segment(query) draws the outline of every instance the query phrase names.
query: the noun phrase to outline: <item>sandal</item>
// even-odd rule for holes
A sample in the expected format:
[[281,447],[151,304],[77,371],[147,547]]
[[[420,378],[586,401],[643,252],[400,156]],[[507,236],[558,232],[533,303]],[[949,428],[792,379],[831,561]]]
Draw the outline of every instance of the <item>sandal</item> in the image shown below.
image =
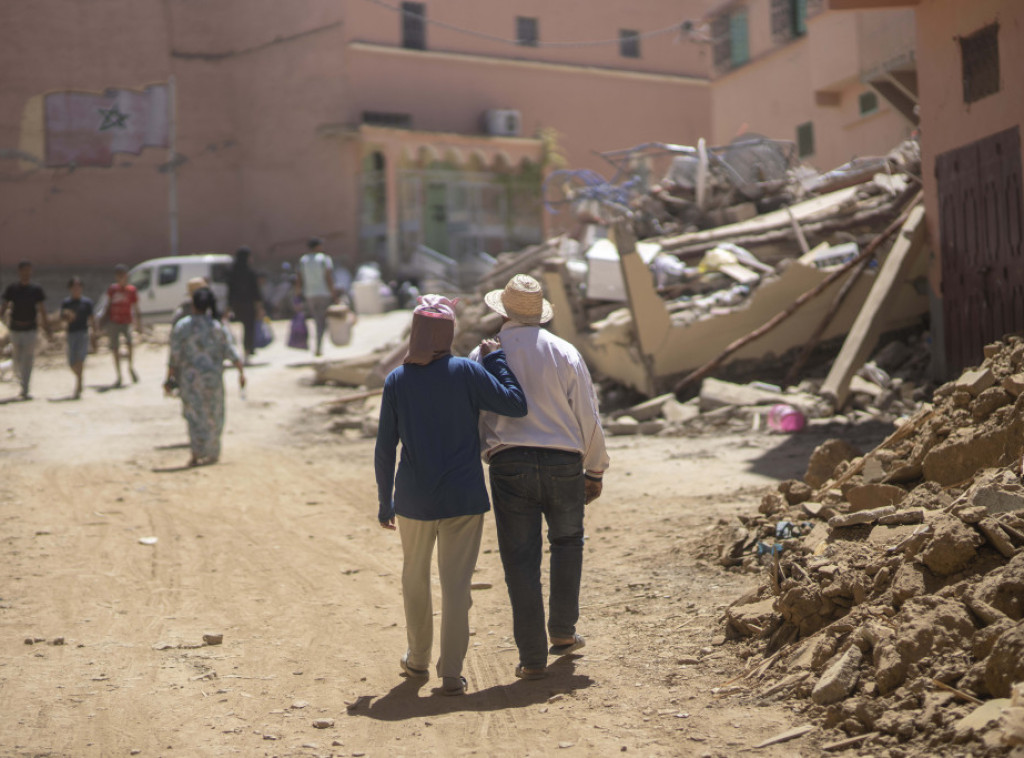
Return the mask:
[[443,685],[439,693],[446,696],[457,696],[466,694],[467,680],[461,676],[455,677],[443,676]]
[[573,642],[564,644],[552,645],[549,650],[549,655],[562,657],[574,653],[585,646],[585,640],[581,635],[573,633]]
[[546,676],[546,672],[544,668],[527,668],[518,663],[515,669],[515,676],[521,679],[528,680],[537,680],[542,679]]
[[400,663],[402,670],[408,678],[423,680],[429,679],[429,671],[426,669],[418,669],[411,667],[408,663],[408,653],[402,656]]

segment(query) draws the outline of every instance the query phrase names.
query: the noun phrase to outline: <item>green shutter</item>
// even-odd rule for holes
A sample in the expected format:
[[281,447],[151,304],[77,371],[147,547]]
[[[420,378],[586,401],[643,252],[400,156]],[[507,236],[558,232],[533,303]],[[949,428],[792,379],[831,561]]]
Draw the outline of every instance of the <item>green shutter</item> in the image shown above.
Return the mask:
[[815,150],[813,126],[813,122],[806,122],[796,127],[796,137],[798,153],[799,157],[803,158],[814,154]]
[[748,36],[747,13],[745,9],[734,12],[730,17],[731,63],[734,68],[749,61],[749,45]]
[[807,0],[794,0],[793,12],[794,10],[793,29],[794,35],[799,36],[806,34]]

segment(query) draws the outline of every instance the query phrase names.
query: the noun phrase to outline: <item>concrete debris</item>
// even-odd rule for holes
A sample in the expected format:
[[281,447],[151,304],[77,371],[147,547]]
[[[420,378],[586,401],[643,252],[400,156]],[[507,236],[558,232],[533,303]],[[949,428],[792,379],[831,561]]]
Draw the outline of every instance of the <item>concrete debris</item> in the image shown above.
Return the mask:
[[[984,363],[936,390],[933,400],[878,447],[862,456],[839,441],[815,450],[805,492],[790,480],[764,496],[756,514],[746,516],[722,547],[722,564],[763,573],[762,582],[725,612],[725,635],[749,647],[744,656],[764,654],[762,684],[777,697],[811,701],[801,712],[826,729],[829,744],[856,747],[863,754],[928,755],[962,744],[965,754],[1005,755],[1006,748],[1024,745],[1024,675],[1024,489],[1019,466],[1024,449],[1024,404],[1007,391],[999,407],[986,413],[972,413],[974,404],[1024,369],[1024,339],[1011,337],[988,347]],[[777,524],[808,519],[814,526],[807,539],[776,539]],[[923,466],[931,455],[956,447],[941,466]],[[814,676],[796,683],[791,677],[807,670]],[[919,461],[915,475],[907,474],[907,461]],[[1017,692],[1018,705],[987,698],[1011,698]],[[866,481],[881,471],[883,481]]]
[[853,690],[860,676],[860,666],[863,656],[859,648],[855,646],[851,646],[830,665],[826,669],[812,690],[811,699],[819,705],[827,705],[845,699]]
[[[661,146],[680,151],[664,180],[632,201],[588,184],[587,198],[580,198],[580,240],[560,238],[521,253],[522,261],[482,280],[480,290],[502,286],[510,273],[539,273],[556,311],[551,330],[580,348],[592,371],[648,396],[658,395],[799,301],[803,315],[739,348],[717,367],[777,361],[789,364],[809,346],[837,340],[848,332],[881,271],[866,264],[877,255],[883,266],[888,258],[889,227],[916,203],[918,193],[913,180],[901,178],[894,193],[894,174],[848,172],[841,183],[823,182],[811,190],[787,174],[783,159],[776,178],[743,183],[757,198],[738,193],[725,156],[751,150],[774,150],[773,143],[741,143],[720,154],[708,147],[703,154],[708,168],[699,193],[697,179],[679,166],[702,161],[692,147]],[[919,256],[908,258],[886,287],[891,299],[872,324],[882,333],[913,326],[928,307],[911,283],[924,269]],[[919,162],[916,143],[909,143],[888,158],[876,159],[876,169],[917,172]],[[865,380],[856,382],[884,404],[899,395],[898,388],[874,388]],[[608,214],[594,210],[608,194]],[[885,357],[898,361],[903,357],[895,347]]]
[[[500,330],[501,318],[484,305],[482,294],[502,287],[514,274],[529,274],[541,281],[556,314],[548,328],[580,349],[603,393],[606,428],[612,434],[690,435],[723,428],[768,430],[771,406],[788,404],[810,421],[834,414],[830,404],[818,396],[820,380],[795,382],[810,375],[807,371],[791,372],[796,356],[820,363],[850,329],[878,277],[873,260],[885,265],[891,228],[917,204],[918,189],[911,178],[920,171],[919,151],[915,142],[903,144],[889,156],[860,160],[808,182],[806,172],[793,173],[791,146],[758,139],[724,147],[648,146],[604,156],[627,169],[636,165],[624,157],[649,148],[674,160],[661,183],[644,191],[636,181],[626,201],[616,193],[612,215],[595,210],[595,190],[582,205],[578,238],[561,235],[519,251],[501,254],[477,281],[475,291],[460,294],[453,354],[464,356]],[[929,388],[922,378],[928,361],[927,334],[890,341],[853,377],[847,411],[887,422],[914,412]],[[313,362],[314,383],[365,389],[377,389],[405,354],[405,338],[372,354],[342,360]],[[731,378],[770,378],[778,387],[705,378],[696,404],[678,390],[678,380],[718,357],[724,349],[769,324],[799,300],[802,315],[744,345],[714,370]],[[924,270],[917,267],[892,283],[892,302],[876,321],[887,335],[916,328],[927,309],[926,298],[912,282]],[[971,413],[999,418],[1020,388],[1007,378],[982,389],[999,391],[978,398],[963,389]],[[333,418],[332,430],[345,435],[372,434],[373,416],[354,405]],[[759,155],[758,176],[741,179],[739,155]],[[963,452],[953,446],[926,464],[940,466]],[[888,469],[869,483],[899,484]],[[912,458],[908,476],[927,463]],[[694,165],[705,165],[698,183]],[[835,465],[820,476],[831,477]]]
[[860,452],[854,447],[842,439],[830,439],[818,446],[813,452],[809,460],[807,471],[804,477],[804,481],[813,488],[819,488],[832,477],[836,469],[840,464],[860,456]]

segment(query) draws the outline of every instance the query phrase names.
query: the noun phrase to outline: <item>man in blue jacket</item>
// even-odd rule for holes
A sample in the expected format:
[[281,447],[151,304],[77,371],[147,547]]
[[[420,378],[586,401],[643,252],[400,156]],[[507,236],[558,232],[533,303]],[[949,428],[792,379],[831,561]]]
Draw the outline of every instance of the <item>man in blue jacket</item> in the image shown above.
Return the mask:
[[[414,312],[408,353],[402,365],[389,374],[385,382],[375,453],[380,526],[399,530],[404,556],[402,583],[409,646],[400,667],[410,678],[427,679],[434,630],[429,569],[436,540],[442,597],[441,646],[436,671],[443,681],[442,694],[462,695],[467,687],[462,671],[469,640],[470,587],[481,540],[484,514],[490,509],[480,457],[479,416],[481,410],[518,418],[528,414],[524,394],[496,342],[481,345],[482,364],[451,356],[455,302],[437,295],[424,295]],[[395,476],[396,446],[402,441],[401,459]]]

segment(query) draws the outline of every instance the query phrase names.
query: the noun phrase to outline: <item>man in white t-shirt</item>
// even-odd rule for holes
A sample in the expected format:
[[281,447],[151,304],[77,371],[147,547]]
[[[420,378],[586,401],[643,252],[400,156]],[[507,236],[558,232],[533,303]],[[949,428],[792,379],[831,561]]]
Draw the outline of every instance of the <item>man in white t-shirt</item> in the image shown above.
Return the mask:
[[327,308],[340,297],[335,284],[332,259],[323,251],[323,240],[315,237],[309,240],[307,244],[309,251],[299,259],[297,286],[306,301],[307,312],[315,321],[316,331],[315,356],[321,356],[323,338],[326,325]]

